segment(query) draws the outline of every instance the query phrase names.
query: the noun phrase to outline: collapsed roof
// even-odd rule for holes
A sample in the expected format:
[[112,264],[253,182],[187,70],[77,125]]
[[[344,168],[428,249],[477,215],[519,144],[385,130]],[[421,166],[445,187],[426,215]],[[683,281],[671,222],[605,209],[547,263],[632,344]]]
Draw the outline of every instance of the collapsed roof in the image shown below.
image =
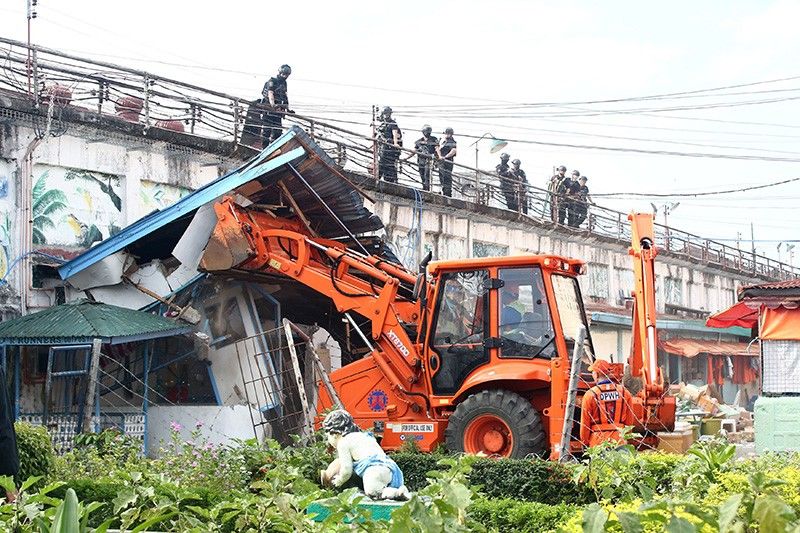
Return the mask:
[[[366,208],[363,199],[365,194],[341,172],[334,161],[300,127],[294,126],[257,156],[237,169],[200,188],[167,208],[152,212],[113,236],[61,266],[58,270],[61,277],[71,281],[80,273],[119,252],[124,251],[135,257],[138,264],[170,258],[198,212],[224,195],[238,195],[244,201],[259,205],[278,206],[282,211],[281,216],[307,221],[312,230],[322,237],[337,238],[383,229],[382,221]],[[83,288],[79,281],[75,287]]]

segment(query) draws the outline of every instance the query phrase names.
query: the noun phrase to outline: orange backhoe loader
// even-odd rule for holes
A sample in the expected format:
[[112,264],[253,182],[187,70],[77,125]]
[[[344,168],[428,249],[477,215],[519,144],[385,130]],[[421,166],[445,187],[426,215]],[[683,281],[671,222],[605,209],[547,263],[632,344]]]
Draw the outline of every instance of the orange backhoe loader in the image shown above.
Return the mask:
[[[586,270],[582,261],[550,255],[531,255],[430,262],[430,255],[421,265],[419,274],[336,241],[317,237],[299,220],[281,218],[256,208],[239,206],[233,197],[225,197],[213,206],[218,219],[202,259],[201,268],[209,272],[229,270],[286,276],[328,297],[371,351],[368,355],[332,372],[330,376],[344,406],[361,426],[382,435],[381,446],[390,451],[411,440],[426,452],[442,444],[453,450],[499,456],[558,455],[565,418],[571,358],[580,325],[588,328],[577,277]],[[632,214],[632,246],[635,268],[633,343],[628,365],[644,386],[634,400],[638,431],[649,437],[657,431],[674,428],[675,398],[666,396],[656,357],[656,317],[653,261],[655,254],[652,214]],[[595,358],[590,334],[582,345],[585,365]],[[582,451],[576,427],[568,444],[571,452]],[[332,405],[324,387],[320,392],[320,413]],[[593,384],[584,374],[579,382],[578,397]],[[366,319],[369,325],[365,332],[358,326]]]

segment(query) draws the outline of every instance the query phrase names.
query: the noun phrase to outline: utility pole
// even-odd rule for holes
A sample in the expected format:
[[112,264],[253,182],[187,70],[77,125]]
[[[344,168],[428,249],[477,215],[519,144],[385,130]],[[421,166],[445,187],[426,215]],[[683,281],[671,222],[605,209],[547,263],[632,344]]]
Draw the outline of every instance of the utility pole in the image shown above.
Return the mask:
[[28,90],[29,94],[33,94],[32,90],[31,75],[32,70],[31,53],[31,20],[37,17],[36,7],[38,3],[38,0],[27,0],[27,42],[28,46],[27,53],[27,61],[26,68],[27,72]]
[[376,121],[378,106],[374,105],[372,107],[372,126],[373,148],[373,178],[377,181],[379,177],[378,160],[378,143],[376,125]]
[[752,256],[752,260],[753,270],[755,273],[756,269],[756,252],[754,234],[754,226],[752,220],[751,223],[751,238]]

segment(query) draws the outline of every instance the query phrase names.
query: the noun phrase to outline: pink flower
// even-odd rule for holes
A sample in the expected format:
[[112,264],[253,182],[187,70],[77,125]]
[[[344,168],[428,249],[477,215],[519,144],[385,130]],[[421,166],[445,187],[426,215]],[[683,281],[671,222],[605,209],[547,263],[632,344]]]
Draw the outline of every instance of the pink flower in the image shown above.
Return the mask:
[[197,430],[198,429],[202,428],[204,424],[202,421],[197,421],[195,426]]
[[179,432],[182,428],[182,426],[177,422],[173,421],[170,425],[171,430],[174,432]]
[[195,461],[194,461],[189,465],[193,468],[196,468],[198,465],[199,464]]

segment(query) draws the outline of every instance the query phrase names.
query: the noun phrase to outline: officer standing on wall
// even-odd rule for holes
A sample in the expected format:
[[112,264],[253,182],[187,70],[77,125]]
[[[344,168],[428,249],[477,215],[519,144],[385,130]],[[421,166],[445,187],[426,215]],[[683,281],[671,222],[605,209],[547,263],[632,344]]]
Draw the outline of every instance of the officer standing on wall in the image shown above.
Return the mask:
[[561,202],[558,194],[558,190],[561,183],[565,178],[566,167],[562,165],[557,168],[557,171],[549,180],[548,184],[550,215],[552,222],[558,222],[558,214]]
[[576,196],[573,202],[574,219],[573,227],[578,227],[586,220],[588,213],[588,206],[592,201],[589,193],[589,189],[586,183],[588,178],[584,175],[579,178],[576,189]]
[[568,219],[568,215],[572,208],[570,193],[574,180],[576,181],[580,174],[576,169],[572,174],[572,179],[564,175],[557,186],[558,208],[558,224],[565,224]]
[[402,133],[396,122],[392,117],[392,108],[386,105],[381,112],[381,121],[378,127],[378,156],[379,178],[392,183],[397,183],[398,179],[397,174],[397,164],[400,154],[400,149],[402,146]]
[[[429,124],[422,127],[422,137],[415,142],[414,150],[417,155],[417,160],[418,170],[421,180],[423,190],[430,191],[431,187],[431,177],[434,161],[438,156],[438,146],[439,142],[438,138],[432,136],[432,128]],[[413,154],[412,152],[406,159],[410,158]]]
[[519,210],[518,209],[514,180],[511,175],[511,170],[508,163],[509,163],[510,157],[508,153],[502,153],[500,156],[500,163],[496,167],[496,173],[499,178],[501,190],[503,193],[508,209],[515,211]]
[[282,119],[285,114],[294,112],[289,110],[287,79],[291,73],[291,67],[285,64],[280,67],[278,74],[274,77],[270,78],[265,84],[262,91],[263,101],[266,108],[264,113],[263,148],[276,140],[282,133]]
[[438,148],[438,155],[440,160],[439,165],[439,178],[443,196],[452,197],[452,182],[453,160],[457,153],[457,144],[453,137],[454,132],[453,128],[448,127],[444,131],[445,136]]
[[528,214],[527,182],[526,173],[520,168],[521,162],[519,159],[514,159],[511,163],[511,167],[509,171],[511,177],[514,181],[516,201],[518,206],[524,214]]

